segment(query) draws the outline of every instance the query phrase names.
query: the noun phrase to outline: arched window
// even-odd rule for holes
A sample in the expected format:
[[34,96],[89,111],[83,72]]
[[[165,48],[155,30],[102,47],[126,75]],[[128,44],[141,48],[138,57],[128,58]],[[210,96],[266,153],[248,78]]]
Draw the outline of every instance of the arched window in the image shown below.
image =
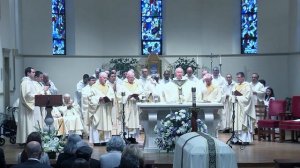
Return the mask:
[[142,51],[142,55],[156,54],[161,55],[162,53],[162,0],[141,0],[141,29],[142,31],[141,35]]
[[257,53],[257,45],[258,47],[257,40],[257,0],[242,0],[241,8],[241,52],[242,54],[253,53]]
[[65,55],[66,53],[66,36],[65,11],[65,0],[52,0],[52,40],[53,38],[52,45],[52,51],[53,55]]

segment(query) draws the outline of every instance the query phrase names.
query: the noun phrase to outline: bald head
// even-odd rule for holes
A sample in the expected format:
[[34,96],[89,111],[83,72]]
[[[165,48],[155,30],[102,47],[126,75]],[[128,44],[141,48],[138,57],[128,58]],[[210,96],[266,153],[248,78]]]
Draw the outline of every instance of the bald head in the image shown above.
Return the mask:
[[99,76],[99,80],[100,84],[104,85],[106,82],[108,74],[105,72],[101,72]]
[[67,93],[66,92],[63,96],[63,100],[65,104],[69,104],[71,100],[71,95]]
[[188,67],[186,71],[186,72],[189,78],[190,77],[193,75],[193,71],[192,67]]
[[42,145],[38,142],[36,141],[32,141],[30,142],[29,142],[26,146],[25,150],[28,156],[28,158],[35,158],[39,159],[42,151],[41,146]]

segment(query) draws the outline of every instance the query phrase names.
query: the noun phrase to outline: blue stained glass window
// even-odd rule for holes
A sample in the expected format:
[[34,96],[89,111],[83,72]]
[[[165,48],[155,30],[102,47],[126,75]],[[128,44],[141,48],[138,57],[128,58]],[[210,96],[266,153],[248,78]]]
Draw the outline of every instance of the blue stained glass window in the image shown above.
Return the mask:
[[143,17],[142,20],[142,39],[147,40],[160,40],[162,35],[161,29],[161,25],[162,19],[159,17],[154,17],[156,18],[150,17]]
[[257,1],[255,0],[242,0],[241,19],[241,52],[242,54],[251,53],[257,53],[257,40],[258,36],[257,33]]
[[161,55],[161,41],[143,41],[142,44],[143,52],[142,50],[143,54],[147,55],[152,54],[156,54]]
[[162,16],[162,4],[161,0],[142,0],[142,16]]
[[65,0],[52,0],[52,35],[53,41],[52,45],[53,51],[51,52],[55,55],[65,55],[66,53],[66,36],[65,11]]
[[142,55],[154,54],[158,54],[161,55],[162,53],[162,0],[141,0],[141,31],[142,51]]

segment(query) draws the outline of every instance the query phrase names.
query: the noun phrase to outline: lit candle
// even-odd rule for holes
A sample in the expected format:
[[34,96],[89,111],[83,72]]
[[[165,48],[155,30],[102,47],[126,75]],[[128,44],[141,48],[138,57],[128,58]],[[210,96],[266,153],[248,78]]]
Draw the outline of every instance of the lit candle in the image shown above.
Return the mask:
[[197,65],[199,65],[198,54],[197,55]]
[[221,54],[220,56],[219,59],[220,57],[219,64],[222,64]]

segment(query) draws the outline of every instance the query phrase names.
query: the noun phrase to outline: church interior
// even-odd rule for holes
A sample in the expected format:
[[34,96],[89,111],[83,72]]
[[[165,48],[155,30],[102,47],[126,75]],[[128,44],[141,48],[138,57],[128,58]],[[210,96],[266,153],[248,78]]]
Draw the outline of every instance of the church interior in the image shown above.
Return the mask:
[[[0,122],[8,112],[7,107],[16,106],[16,102],[21,96],[21,85],[25,67],[32,67],[37,71],[47,73],[58,90],[57,95],[69,94],[71,98],[76,100],[76,86],[84,74],[92,76],[97,68],[103,71],[112,69],[111,59],[136,59],[135,70],[137,76],[141,76],[141,70],[149,64],[150,56],[158,56],[157,71],[161,78],[166,70],[171,70],[171,76],[175,74],[174,62],[180,58],[192,59],[199,65],[193,74],[201,80],[201,70],[205,69],[212,73],[214,67],[218,67],[222,77],[232,73],[232,79],[236,81],[236,72],[244,72],[246,81],[251,82],[252,73],[258,73],[260,79],[266,80],[266,85],[272,87],[277,100],[285,100],[294,96],[300,96],[300,80],[298,76],[300,71],[300,0],[183,0],[161,0],[160,23],[160,52],[143,53],[143,19],[144,14],[141,10],[141,4],[155,2],[160,0],[64,0],[64,41],[63,54],[54,53],[53,20],[53,10],[52,6],[54,1],[28,0],[0,0],[0,49],[0,67],[1,71],[0,86]],[[273,142],[266,139],[259,141],[256,133],[252,144],[245,146],[233,145],[232,148],[235,154],[238,167],[266,167],[295,166],[300,166],[299,155],[300,151],[298,139],[300,130],[300,125],[296,131],[296,142],[286,141],[280,142],[278,138]],[[257,18],[255,36],[255,51],[247,53],[243,48],[242,3],[247,3],[254,2],[258,6],[255,12],[251,11]],[[145,163],[153,167],[175,167],[173,164],[174,152],[162,152],[152,153],[144,152]],[[11,144],[9,138],[0,135],[6,139],[6,143],[2,146],[8,167],[17,164],[17,155],[25,148],[16,144]],[[93,148],[92,158],[99,160],[100,156],[106,152],[106,148],[102,146],[94,146],[90,144]],[[231,134],[225,133],[219,133],[218,139],[225,143],[230,138]],[[143,131],[138,139],[138,146],[143,150],[145,135]],[[290,139],[294,133],[287,132],[286,139]],[[51,165],[55,166],[56,160],[51,160]]]

